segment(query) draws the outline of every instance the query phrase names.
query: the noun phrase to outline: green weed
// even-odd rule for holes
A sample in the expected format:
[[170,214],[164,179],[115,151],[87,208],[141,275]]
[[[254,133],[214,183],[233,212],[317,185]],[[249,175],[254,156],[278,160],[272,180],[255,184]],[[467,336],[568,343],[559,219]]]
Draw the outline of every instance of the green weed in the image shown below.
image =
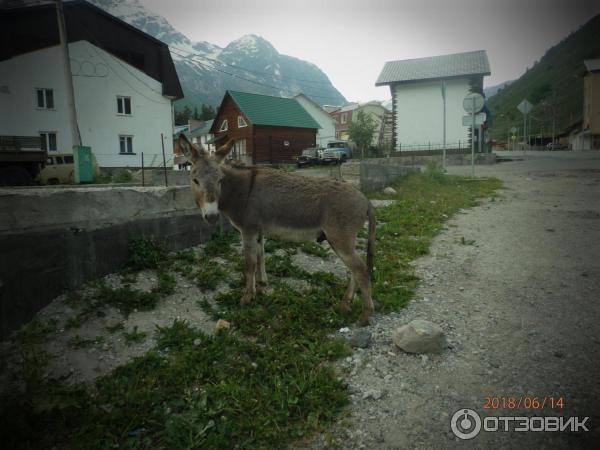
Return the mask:
[[131,345],[143,342],[148,334],[142,331],[138,331],[138,326],[134,326],[134,328],[129,332],[123,332],[122,334],[125,340],[126,345]]

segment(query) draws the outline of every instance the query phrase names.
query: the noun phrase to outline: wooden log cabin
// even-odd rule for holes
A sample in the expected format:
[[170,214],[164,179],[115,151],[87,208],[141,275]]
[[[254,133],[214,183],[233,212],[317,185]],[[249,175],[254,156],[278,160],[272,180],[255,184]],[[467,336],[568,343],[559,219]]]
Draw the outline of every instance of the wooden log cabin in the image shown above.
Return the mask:
[[234,91],[227,91],[220,106],[210,132],[215,136],[214,141],[224,140],[225,136],[236,139],[233,157],[247,164],[287,164],[295,162],[295,157],[299,156],[304,148],[316,147],[316,134],[320,126],[295,98],[285,98]]

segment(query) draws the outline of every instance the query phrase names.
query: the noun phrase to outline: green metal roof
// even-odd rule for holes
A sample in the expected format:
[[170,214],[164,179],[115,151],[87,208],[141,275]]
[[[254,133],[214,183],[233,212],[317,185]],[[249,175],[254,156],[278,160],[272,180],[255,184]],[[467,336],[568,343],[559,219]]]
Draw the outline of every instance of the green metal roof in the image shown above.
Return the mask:
[[190,137],[195,137],[205,135],[209,133],[214,121],[215,120],[208,120],[201,126],[190,131],[189,134]]
[[320,126],[296,99],[270,96],[234,91],[227,91],[236,104],[253,125],[260,125],[279,126],[320,129]]

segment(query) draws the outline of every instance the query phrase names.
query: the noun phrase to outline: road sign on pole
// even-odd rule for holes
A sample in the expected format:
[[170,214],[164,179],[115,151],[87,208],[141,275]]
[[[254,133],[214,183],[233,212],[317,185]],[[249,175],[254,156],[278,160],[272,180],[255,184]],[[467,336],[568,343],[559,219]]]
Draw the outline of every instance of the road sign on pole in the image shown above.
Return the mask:
[[[475,115],[475,122],[476,126],[482,126],[486,119],[486,114],[484,113],[479,113]],[[471,115],[466,115],[462,117],[462,122],[463,126],[471,126],[472,124],[472,120]]]
[[532,104],[525,99],[516,107],[522,113],[524,117],[523,138],[524,146],[524,150],[526,150],[528,146],[527,137],[527,114],[532,110],[533,106]]
[[481,94],[475,93],[470,93],[464,98],[463,103],[463,107],[466,112],[470,114],[475,114],[479,112],[483,107],[485,102],[484,98]]

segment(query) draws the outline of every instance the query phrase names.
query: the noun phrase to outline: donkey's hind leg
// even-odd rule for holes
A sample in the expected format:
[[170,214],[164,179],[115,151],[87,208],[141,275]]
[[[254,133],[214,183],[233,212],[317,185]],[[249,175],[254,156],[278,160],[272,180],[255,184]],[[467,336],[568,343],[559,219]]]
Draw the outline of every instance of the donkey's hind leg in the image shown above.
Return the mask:
[[341,309],[343,312],[347,312],[350,310],[350,306],[354,297],[355,292],[356,284],[352,275],[350,273],[349,282],[344,295],[341,302]]
[[267,289],[268,283],[266,271],[265,266],[264,243],[264,238],[262,233],[259,233],[257,244],[257,257],[256,280],[256,288],[258,293],[262,293]]
[[255,278],[257,265],[258,247],[257,241],[258,237],[258,233],[254,233],[242,232],[243,250],[245,262],[245,289],[240,304],[243,305],[251,303],[254,298],[256,293]]
[[[328,233],[328,239],[331,245],[334,250],[351,272],[351,277],[359,288],[363,302],[363,311],[360,321],[361,325],[368,325],[370,316],[374,309],[371,293],[370,276],[367,266],[362,260],[355,250],[355,236],[339,236],[335,238],[330,238]],[[346,294],[351,290],[349,284]],[[343,303],[346,299],[346,295],[344,295]]]

